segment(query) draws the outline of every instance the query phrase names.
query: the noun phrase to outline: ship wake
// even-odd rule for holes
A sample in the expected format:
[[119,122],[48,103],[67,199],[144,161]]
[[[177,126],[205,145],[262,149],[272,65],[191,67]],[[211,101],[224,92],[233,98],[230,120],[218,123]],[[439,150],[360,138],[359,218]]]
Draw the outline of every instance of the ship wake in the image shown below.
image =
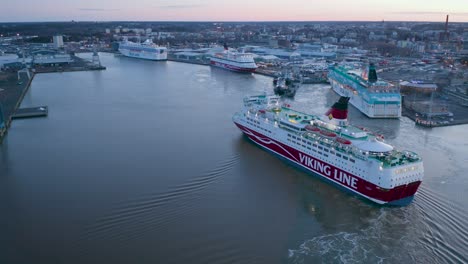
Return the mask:
[[341,231],[318,236],[305,241],[295,249],[290,249],[288,253],[288,261],[294,263],[389,263],[431,263],[435,262],[446,263],[466,263],[468,259],[465,253],[468,248],[466,241],[468,237],[465,227],[468,223],[466,220],[467,210],[451,202],[446,198],[429,190],[422,188],[417,197],[418,201],[404,208],[381,208],[370,215],[369,220],[363,220],[361,227],[350,227],[351,230]]

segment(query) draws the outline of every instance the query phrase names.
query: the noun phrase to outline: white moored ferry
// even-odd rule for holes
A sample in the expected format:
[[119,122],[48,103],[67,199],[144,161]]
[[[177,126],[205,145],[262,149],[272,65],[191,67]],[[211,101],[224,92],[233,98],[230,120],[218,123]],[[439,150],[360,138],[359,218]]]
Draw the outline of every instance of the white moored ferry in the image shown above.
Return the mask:
[[379,204],[405,205],[411,202],[423,178],[424,171],[422,159],[415,153],[408,151],[401,151],[384,142],[383,136],[374,134],[363,128],[359,128],[348,124],[347,119],[348,97],[341,97],[323,117],[303,113],[291,109],[289,105],[281,105],[278,96],[259,95],[244,98],[244,108],[233,116],[233,121],[249,139],[261,146],[316,175],[345,189]]
[[144,59],[151,60],[167,60],[167,47],[161,47],[155,44],[149,39],[142,43],[136,43],[126,40],[120,43],[119,44],[119,52],[123,55],[128,57]]
[[328,74],[328,78],[333,90],[337,93],[342,96],[350,97],[350,103],[364,114],[371,118],[397,118],[401,117],[401,96],[398,88],[386,81],[377,79],[377,74],[374,66],[371,62],[367,71],[344,65],[336,65],[330,68]]
[[253,58],[253,55],[249,53],[241,53],[230,49],[224,44],[224,51],[220,53],[215,53],[213,57],[210,58],[210,65],[238,72],[244,72],[249,73],[253,72],[258,68]]

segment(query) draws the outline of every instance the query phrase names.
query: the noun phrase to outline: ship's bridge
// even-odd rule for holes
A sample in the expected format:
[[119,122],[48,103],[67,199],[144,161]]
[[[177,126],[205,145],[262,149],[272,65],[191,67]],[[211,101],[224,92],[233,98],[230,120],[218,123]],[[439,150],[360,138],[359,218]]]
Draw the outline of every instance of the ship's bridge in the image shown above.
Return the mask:
[[294,131],[299,132],[305,131],[305,126],[303,123],[299,123],[294,120],[290,119],[288,120],[282,120],[278,123],[282,126]]

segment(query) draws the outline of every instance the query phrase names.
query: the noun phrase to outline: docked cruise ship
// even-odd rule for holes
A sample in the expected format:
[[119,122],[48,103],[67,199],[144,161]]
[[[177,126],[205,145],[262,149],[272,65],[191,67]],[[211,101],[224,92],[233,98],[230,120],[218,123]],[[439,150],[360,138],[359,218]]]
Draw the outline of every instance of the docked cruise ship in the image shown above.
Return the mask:
[[120,43],[119,44],[119,52],[123,55],[128,57],[144,59],[151,60],[167,60],[167,47],[161,47],[155,44],[149,39],[144,42],[140,43],[136,43],[126,40]]
[[278,96],[263,95],[244,97],[244,106],[242,110],[234,114],[233,121],[248,138],[260,146],[329,182],[336,184],[343,189],[379,204],[406,205],[411,202],[422,181],[424,172],[422,159],[414,152],[398,150],[384,142],[383,136],[371,132],[365,129],[347,124],[348,97],[341,97],[324,116],[318,116],[304,113],[291,109],[289,105],[281,104]]
[[242,72],[249,73],[253,72],[258,68],[253,58],[253,55],[249,53],[241,53],[234,50],[229,49],[225,43],[224,47],[224,51],[219,53],[215,53],[210,59],[210,65],[214,66],[237,72]]
[[342,96],[350,97],[350,103],[364,114],[371,118],[397,118],[401,117],[401,96],[398,88],[387,82],[382,80],[378,80],[374,64],[370,63],[369,70],[359,70],[353,67],[335,65],[329,69],[328,78],[333,90],[337,93]]

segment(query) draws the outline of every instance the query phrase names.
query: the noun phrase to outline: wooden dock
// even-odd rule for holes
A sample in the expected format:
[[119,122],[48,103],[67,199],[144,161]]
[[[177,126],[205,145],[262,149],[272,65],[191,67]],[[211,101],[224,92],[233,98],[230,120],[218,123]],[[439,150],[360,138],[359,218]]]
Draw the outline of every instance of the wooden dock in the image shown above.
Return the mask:
[[21,108],[16,110],[16,112],[12,115],[12,119],[26,118],[39,117],[43,117],[48,115],[48,107],[46,106],[38,106],[40,107],[25,108]]

